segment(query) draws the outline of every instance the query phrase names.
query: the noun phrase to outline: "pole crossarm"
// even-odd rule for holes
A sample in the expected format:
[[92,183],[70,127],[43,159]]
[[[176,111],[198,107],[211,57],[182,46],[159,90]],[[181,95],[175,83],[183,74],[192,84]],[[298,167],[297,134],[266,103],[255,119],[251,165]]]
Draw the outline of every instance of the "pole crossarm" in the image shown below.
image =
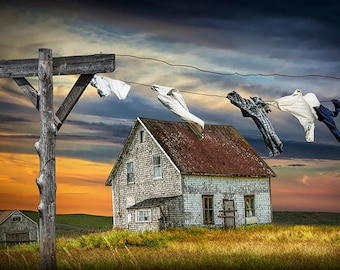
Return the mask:
[[[58,130],[59,130],[69,114],[83,93],[90,82],[94,75],[95,74],[81,74],[76,82],[59,108],[54,116],[54,122]],[[16,83],[22,90],[26,96],[32,103],[39,112],[39,97],[38,93],[34,88],[27,80],[26,78],[12,78]]]
[[38,94],[34,87],[24,78],[13,78],[13,79],[16,83],[19,86],[26,96],[32,103],[37,110],[39,110],[39,99]]
[[[87,74],[106,73],[113,72],[115,68],[115,54],[95,54],[93,55],[76,56],[62,57],[53,57],[53,75],[66,75]],[[0,60],[0,78],[10,78],[31,77],[38,76],[38,59],[21,59],[17,60]]]
[[57,124],[57,129],[59,130],[67,117],[75,105],[78,101],[82,94],[85,90],[87,86],[90,82],[94,75],[95,74],[81,74],[76,82],[59,108],[56,113],[56,117],[61,121]]
[[[113,72],[115,68],[115,54],[99,54],[83,56],[59,57],[53,58],[51,49],[42,49],[39,49],[39,59],[5,60],[0,61],[0,78],[12,78],[40,113],[40,140],[34,144],[40,159],[40,174],[36,181],[40,192],[40,204],[38,205],[39,217],[40,245],[40,269],[44,270],[57,269],[56,258],[56,174],[55,156],[56,144],[56,136],[58,131],[96,73],[106,73]],[[68,94],[56,113],[54,113],[53,102],[53,75],[78,75],[80,76]],[[31,77],[38,76],[38,91],[29,83],[25,77]]]

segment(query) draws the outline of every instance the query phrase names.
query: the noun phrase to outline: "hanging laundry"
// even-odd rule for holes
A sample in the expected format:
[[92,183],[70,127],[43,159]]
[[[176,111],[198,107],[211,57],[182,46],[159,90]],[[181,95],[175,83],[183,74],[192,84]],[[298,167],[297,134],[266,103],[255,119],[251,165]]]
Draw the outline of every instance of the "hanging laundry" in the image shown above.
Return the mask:
[[231,102],[235,106],[239,107],[242,113],[243,117],[251,117],[257,126],[261,133],[264,140],[266,146],[269,152],[269,156],[276,156],[283,152],[283,144],[279,138],[276,134],[272,125],[267,116],[267,114],[271,111],[269,107],[261,98],[257,97],[252,97],[249,99],[245,99],[240,96],[237,92],[233,91],[228,94],[227,97]]
[[314,130],[315,128],[314,119],[317,119],[317,116],[312,107],[315,101],[312,96],[312,93],[307,94],[307,99],[302,95],[302,91],[300,89],[296,89],[292,95],[282,97],[272,102],[267,102],[267,104],[272,105],[281,110],[281,111],[285,111],[289,112],[295,116],[303,127],[305,134],[305,138],[307,142],[314,142]]
[[332,100],[331,100],[334,106],[335,110],[333,111],[329,110],[329,109],[322,105],[319,106],[314,108],[318,117],[318,120],[321,121],[326,124],[326,125],[332,133],[336,139],[340,142],[340,133],[336,126],[336,125],[333,118],[337,116],[340,111],[340,103],[338,100],[334,99]]
[[158,92],[158,98],[162,104],[171,110],[175,114],[185,121],[190,129],[201,139],[203,139],[204,121],[194,115],[190,113],[182,95],[179,90],[169,87],[162,86],[156,85],[151,85],[151,89]]
[[95,74],[91,81],[91,85],[98,89],[97,90],[97,91],[100,96],[100,97],[107,96],[113,93],[121,100],[124,100],[127,96],[130,90],[131,86],[122,81],[118,80],[110,79],[112,78],[103,77],[96,75]]

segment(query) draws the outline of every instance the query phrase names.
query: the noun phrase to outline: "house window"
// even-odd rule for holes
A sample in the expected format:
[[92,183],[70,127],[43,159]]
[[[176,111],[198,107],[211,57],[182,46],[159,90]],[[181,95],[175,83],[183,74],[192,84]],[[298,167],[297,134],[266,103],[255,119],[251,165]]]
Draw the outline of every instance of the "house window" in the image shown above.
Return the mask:
[[156,154],[154,155],[153,156],[153,177],[156,178],[160,178],[162,177],[162,173],[161,160],[160,154]]
[[127,182],[130,183],[134,182],[134,169],[133,162],[127,162]]
[[136,213],[136,222],[150,222],[151,220],[151,209],[143,209],[141,210],[137,210]]
[[204,196],[202,197],[203,201],[203,223],[206,224],[214,224],[214,212],[213,201],[213,197],[212,195],[210,196]]
[[21,216],[12,216],[12,222],[21,222]]
[[245,216],[247,217],[251,217],[255,216],[255,196],[253,195],[248,195],[244,197],[245,203]]
[[144,130],[141,130],[139,134],[140,134],[140,141],[141,143],[145,141],[145,137]]

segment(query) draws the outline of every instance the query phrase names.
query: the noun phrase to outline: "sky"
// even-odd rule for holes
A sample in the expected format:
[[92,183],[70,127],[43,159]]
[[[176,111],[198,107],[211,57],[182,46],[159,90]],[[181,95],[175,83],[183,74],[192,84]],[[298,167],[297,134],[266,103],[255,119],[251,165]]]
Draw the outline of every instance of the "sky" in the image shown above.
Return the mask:
[[[307,211],[340,212],[340,145],[324,123],[315,119],[315,141],[308,143],[305,139],[303,128],[295,117],[272,106],[268,117],[284,146],[282,155],[270,158],[260,132],[252,119],[243,117],[239,109],[224,97],[230,92],[235,91],[245,98],[257,96],[268,102],[291,94],[298,88],[304,93],[314,93],[325,107],[333,110],[332,99],[340,99],[340,21],[339,17],[340,5],[337,1],[255,1],[153,1],[58,1],[52,4],[45,1],[28,1],[12,0],[2,4],[0,12],[0,60],[38,58],[39,48],[50,48],[54,57],[98,54],[102,53],[115,54],[115,72],[98,75],[128,82],[132,86],[127,98],[121,101],[114,95],[100,98],[95,88],[89,85],[57,134],[56,161],[57,203],[57,213],[81,213],[112,216],[111,189],[104,184],[137,117],[146,117],[165,120],[182,121],[157,100],[157,94],[149,88],[154,84],[173,87],[181,91],[191,113],[210,124],[233,125],[248,141],[273,169],[278,176],[271,181],[273,211]],[[33,144],[40,139],[40,115],[13,80],[9,78],[0,78],[0,209],[38,210],[39,194],[35,179],[39,176],[39,159]],[[53,76],[54,106],[56,112],[77,79],[77,75]],[[36,77],[27,77],[30,83],[38,90],[38,81]],[[340,129],[340,116],[333,120]]]

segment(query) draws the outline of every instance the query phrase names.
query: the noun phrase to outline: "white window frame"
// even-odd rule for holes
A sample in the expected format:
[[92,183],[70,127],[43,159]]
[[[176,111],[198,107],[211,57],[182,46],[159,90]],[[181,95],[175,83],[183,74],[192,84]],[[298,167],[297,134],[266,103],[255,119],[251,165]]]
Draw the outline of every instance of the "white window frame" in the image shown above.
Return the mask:
[[152,221],[151,214],[151,209],[137,209],[135,213],[135,218],[136,222],[141,223],[150,222]]
[[202,197],[202,201],[203,219],[203,224],[206,225],[211,225],[215,224],[214,211],[214,196],[212,195],[203,195]]
[[[156,179],[162,178],[162,168],[161,155],[159,154],[154,154],[152,157],[153,173],[153,178]],[[158,158],[159,159],[159,163],[155,163],[155,158]]]
[[134,165],[133,161],[130,161],[126,163],[127,177],[127,183],[133,183],[135,182],[134,169]]
[[245,217],[247,218],[254,217],[256,216],[255,207],[255,196],[253,195],[246,195],[245,197],[244,195],[245,211]]

